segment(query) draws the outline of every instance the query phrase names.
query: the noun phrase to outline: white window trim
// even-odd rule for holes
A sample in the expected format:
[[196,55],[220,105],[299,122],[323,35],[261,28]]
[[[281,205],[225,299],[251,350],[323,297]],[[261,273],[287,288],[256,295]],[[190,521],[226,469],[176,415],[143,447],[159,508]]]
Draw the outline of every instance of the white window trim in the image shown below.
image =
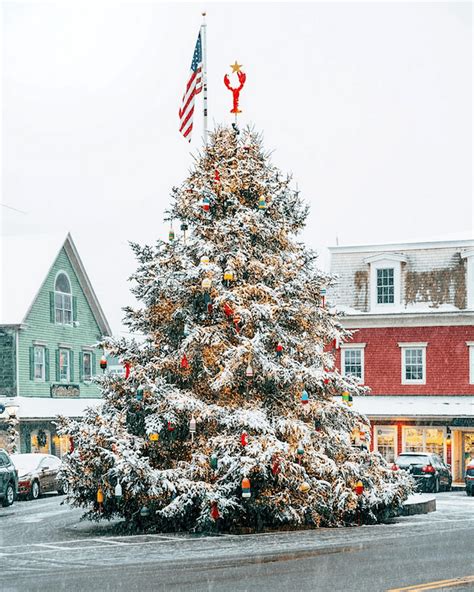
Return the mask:
[[[34,365],[33,371],[34,375],[34,381],[37,382],[45,382],[46,378],[46,372],[45,374],[46,364],[46,357],[45,346],[36,344],[32,347],[34,347],[33,359]],[[42,373],[42,374],[41,378],[36,377],[36,349],[41,349],[43,354]]]
[[[82,379],[84,383],[88,383],[92,382],[93,375],[92,370],[92,355],[93,357],[92,351],[88,350],[84,350],[80,353],[82,353]],[[91,373],[89,377],[86,377],[85,374],[84,370],[85,366],[84,361],[86,355],[90,356],[90,367]]]
[[345,354],[347,350],[359,349],[361,352],[361,377],[362,378],[358,379],[359,384],[364,384],[365,374],[365,351],[366,343],[345,343],[340,345],[341,353],[341,375],[346,377],[345,366]]
[[466,345],[468,346],[469,352],[469,384],[474,384],[474,342],[468,341],[466,341]]
[[[398,343],[398,345],[401,349],[401,385],[421,385],[426,384],[426,377],[427,373],[426,364],[426,350],[428,343],[426,342],[408,342],[404,343]],[[406,358],[405,353],[406,349],[422,349],[423,379],[406,379]]]
[[395,424],[374,424],[373,429],[374,447],[374,451],[378,451],[378,437],[377,430],[380,428],[392,428],[395,434],[394,439],[394,462],[398,455],[398,426]]
[[421,429],[423,432],[423,450],[420,452],[426,452],[426,429],[434,429],[439,430],[443,432],[443,453],[442,458],[444,462],[447,462],[447,446],[446,441],[447,431],[447,427],[443,426],[435,426],[437,425],[429,426],[411,425],[402,426],[402,455],[406,450],[406,433],[408,429]]
[[[393,254],[379,254],[363,259],[370,267],[370,310],[379,312],[384,311],[389,311],[401,305],[401,265],[407,261],[405,256]],[[394,268],[394,303],[377,303],[377,269]]]
[[474,307],[474,249],[468,249],[467,251],[461,252],[461,258],[467,259],[466,266],[466,276],[467,298],[467,308],[472,310]]
[[64,351],[68,353],[67,377],[67,378],[62,380],[61,375],[61,365],[59,361],[59,382],[62,383],[69,383],[71,374],[70,372],[71,368],[71,355],[72,353],[70,348],[66,347],[60,347],[59,350],[59,355],[61,358],[61,351]]
[[[68,274],[65,270],[60,270],[56,273],[53,286],[55,298],[54,299],[54,319],[56,325],[67,326],[73,326],[73,318],[74,314],[73,307],[73,298],[72,283],[70,278]],[[71,300],[71,322],[69,323],[62,322],[62,323],[56,321],[56,294],[69,295]],[[67,293],[56,290],[56,282],[59,275],[64,274],[67,278],[70,288],[70,293]],[[64,307],[63,310],[63,316],[64,314]]]

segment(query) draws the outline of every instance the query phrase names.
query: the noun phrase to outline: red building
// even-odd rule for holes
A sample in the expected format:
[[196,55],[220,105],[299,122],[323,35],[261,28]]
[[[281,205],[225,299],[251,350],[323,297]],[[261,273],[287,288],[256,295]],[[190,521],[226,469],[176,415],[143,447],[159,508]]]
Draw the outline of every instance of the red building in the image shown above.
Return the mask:
[[343,325],[353,331],[352,339],[337,351],[336,363],[342,374],[351,374],[372,390],[370,396],[357,398],[353,406],[370,418],[372,425],[371,447],[391,461],[402,451],[435,451],[452,465],[454,481],[461,481],[466,462],[474,456],[474,241],[450,241],[444,242],[331,248],[331,273],[338,275],[338,284],[328,292],[328,303],[343,313]]

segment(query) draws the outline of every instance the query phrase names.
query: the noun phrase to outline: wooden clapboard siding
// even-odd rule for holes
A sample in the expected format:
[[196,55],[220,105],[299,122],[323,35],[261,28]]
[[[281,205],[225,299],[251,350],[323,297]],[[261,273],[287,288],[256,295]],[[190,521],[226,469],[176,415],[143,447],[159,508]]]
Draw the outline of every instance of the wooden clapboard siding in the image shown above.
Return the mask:
[[[50,384],[56,382],[56,370],[55,366],[56,352],[60,343],[72,345],[74,374],[70,383],[80,384],[80,397],[99,397],[99,391],[96,385],[79,382],[79,356],[84,346],[91,346],[101,338],[101,331],[77,278],[75,271],[64,248],[60,252],[38,294],[26,319],[25,327],[19,330],[18,349],[19,394],[23,396],[50,397]],[[51,322],[50,301],[50,293],[54,291],[55,278],[60,271],[66,272],[71,283],[72,294],[74,298],[78,326],[59,325]],[[45,342],[49,352],[49,381],[39,382],[30,379],[30,349],[36,341]],[[101,353],[96,351],[97,366],[96,371],[100,371],[98,364]]]

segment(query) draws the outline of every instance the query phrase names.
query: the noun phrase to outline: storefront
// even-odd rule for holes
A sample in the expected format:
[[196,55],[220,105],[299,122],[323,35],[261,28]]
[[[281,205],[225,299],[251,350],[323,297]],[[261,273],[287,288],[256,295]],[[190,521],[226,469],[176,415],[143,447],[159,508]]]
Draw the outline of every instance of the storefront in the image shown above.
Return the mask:
[[435,397],[415,396],[368,396],[354,399],[354,408],[371,419],[371,449],[379,452],[391,464],[400,452],[430,452],[438,454],[448,464],[452,466],[453,482],[462,482],[465,469],[470,460],[474,458],[474,396],[439,396]]

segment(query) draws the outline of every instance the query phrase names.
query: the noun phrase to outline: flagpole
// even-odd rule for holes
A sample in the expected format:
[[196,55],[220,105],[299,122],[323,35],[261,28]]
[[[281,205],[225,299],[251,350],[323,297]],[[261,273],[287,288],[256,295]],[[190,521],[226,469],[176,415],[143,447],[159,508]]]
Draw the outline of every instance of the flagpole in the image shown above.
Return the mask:
[[203,130],[204,144],[207,145],[208,125],[208,119],[207,96],[207,53],[206,24],[205,20],[206,14],[205,12],[202,13],[203,19],[203,23],[201,26],[202,54],[203,66]]

